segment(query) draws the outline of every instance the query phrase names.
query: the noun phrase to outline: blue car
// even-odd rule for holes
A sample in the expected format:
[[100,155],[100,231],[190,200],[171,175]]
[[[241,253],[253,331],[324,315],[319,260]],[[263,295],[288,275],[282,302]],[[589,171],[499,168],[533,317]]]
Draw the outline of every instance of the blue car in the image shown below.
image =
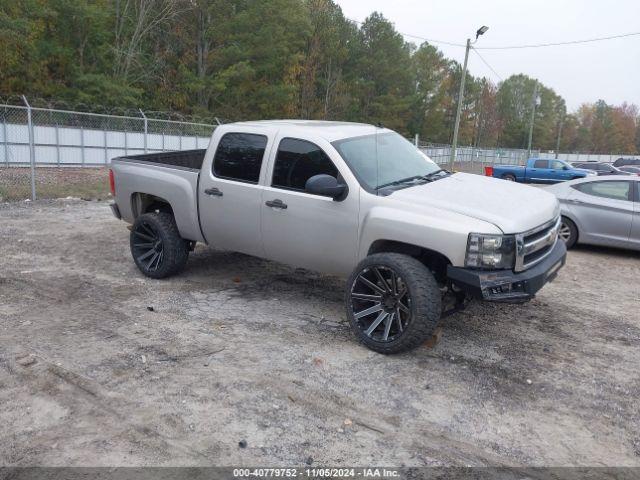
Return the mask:
[[527,161],[526,166],[508,165],[496,165],[492,167],[487,167],[485,175],[510,181],[514,181],[524,183],[534,183],[551,184],[591,176],[598,176],[595,171],[573,167],[572,165],[562,160],[550,159],[531,158]]

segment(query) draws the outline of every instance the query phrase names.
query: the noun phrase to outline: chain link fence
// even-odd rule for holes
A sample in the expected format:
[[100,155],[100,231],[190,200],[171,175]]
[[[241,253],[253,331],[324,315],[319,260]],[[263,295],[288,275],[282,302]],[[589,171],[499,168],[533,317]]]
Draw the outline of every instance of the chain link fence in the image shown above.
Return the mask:
[[[454,163],[454,170],[478,174],[484,174],[484,170],[485,166],[500,164],[523,165],[530,156],[535,157],[539,155],[539,151],[532,151],[530,155],[527,150],[517,149],[485,149],[474,147],[457,146],[456,151],[456,160]],[[449,164],[451,155],[451,146],[419,142],[418,143],[419,148],[435,162],[444,168]]]
[[[118,156],[201,148],[206,148],[215,125],[159,118],[161,113],[147,114],[139,109],[138,115],[120,115],[82,112],[52,108],[31,107],[26,98],[22,97],[23,105],[0,104],[0,202],[39,198],[78,197],[103,198],[109,195],[107,167],[111,159]],[[488,149],[461,146],[457,148],[454,170],[483,174],[486,166],[500,164],[512,164],[523,165],[529,157],[528,151],[520,149]],[[593,160],[611,162],[620,157],[630,158],[634,155],[593,155],[540,152],[533,150],[531,157],[558,158],[569,161],[584,161]],[[450,160],[451,146],[421,142],[416,137],[415,144],[437,163],[446,167]]]
[[108,196],[108,176],[105,170],[111,159],[118,156],[167,151],[206,148],[215,126],[210,124],[179,121],[147,117],[144,112],[139,111],[139,116],[111,115],[31,107],[24,98],[24,105],[0,105],[0,202],[16,200],[73,196],[98,198]]

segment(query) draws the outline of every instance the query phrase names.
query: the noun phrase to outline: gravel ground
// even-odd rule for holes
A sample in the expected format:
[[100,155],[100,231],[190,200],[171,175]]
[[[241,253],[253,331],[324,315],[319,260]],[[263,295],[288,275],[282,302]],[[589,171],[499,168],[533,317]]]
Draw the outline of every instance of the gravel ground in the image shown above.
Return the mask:
[[135,269],[128,250],[128,230],[112,217],[105,202],[41,201],[0,205],[0,464],[21,466],[178,465],[512,465],[640,466],[640,282],[640,254],[587,247],[572,251],[559,277],[527,305],[475,304],[444,322],[441,342],[398,356],[381,356],[354,343],[342,307],[343,281],[245,256],[198,246],[182,275],[162,282],[145,278]]

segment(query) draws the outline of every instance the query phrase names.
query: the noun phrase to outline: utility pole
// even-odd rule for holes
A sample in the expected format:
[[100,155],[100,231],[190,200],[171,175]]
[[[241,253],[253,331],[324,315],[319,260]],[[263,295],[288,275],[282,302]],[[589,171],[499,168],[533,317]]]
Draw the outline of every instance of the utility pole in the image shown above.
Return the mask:
[[536,79],[532,99],[531,113],[529,129],[528,140],[527,155],[529,159],[531,156],[532,139],[535,116],[535,113],[538,96],[538,83]]
[[[449,170],[453,170],[456,157],[456,152],[460,120],[463,101],[467,67],[469,53],[472,43],[470,39],[467,39],[464,61],[461,76],[460,86],[458,98],[458,102],[455,121],[453,138],[449,164]],[[488,26],[482,26],[476,33],[476,38],[473,43],[477,41],[479,36],[484,34],[488,30]]]
[[559,124],[557,140],[556,145],[555,154],[555,158],[558,159],[558,157],[560,146],[561,136],[564,120],[564,115],[560,120]]
[[464,61],[461,77],[457,109],[454,127],[454,131],[449,166],[449,170],[453,171],[456,154],[457,143],[461,113],[462,108],[467,67],[469,51],[471,47],[471,43],[470,39],[467,39]]

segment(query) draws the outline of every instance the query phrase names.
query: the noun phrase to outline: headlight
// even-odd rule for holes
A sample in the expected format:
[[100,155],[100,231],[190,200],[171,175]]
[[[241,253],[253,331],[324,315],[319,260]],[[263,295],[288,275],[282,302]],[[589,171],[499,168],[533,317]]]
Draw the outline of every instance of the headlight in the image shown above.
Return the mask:
[[465,267],[492,269],[510,269],[514,267],[515,251],[515,237],[512,235],[497,235],[470,233],[468,239],[467,249],[465,263]]

